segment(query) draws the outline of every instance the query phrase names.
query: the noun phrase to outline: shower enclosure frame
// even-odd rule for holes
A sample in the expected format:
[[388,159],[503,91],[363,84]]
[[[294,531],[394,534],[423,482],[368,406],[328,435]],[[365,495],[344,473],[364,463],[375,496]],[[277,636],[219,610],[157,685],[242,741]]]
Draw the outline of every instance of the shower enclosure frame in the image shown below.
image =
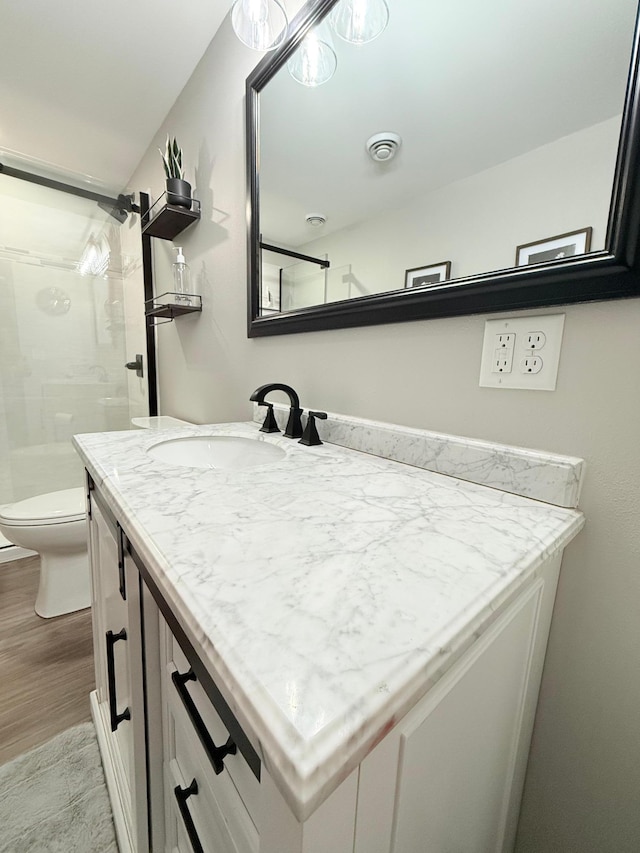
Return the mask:
[[[0,163],[0,174],[15,178],[97,202],[104,209],[111,208],[112,216],[122,223],[126,220],[119,218],[123,213],[125,217],[130,213],[139,213],[143,217],[148,213],[150,202],[148,194],[139,192],[140,205],[133,202],[134,195],[120,194],[116,199],[86,188],[74,186],[54,179],[17,169]],[[145,317],[145,327],[147,366],[147,387],[149,416],[156,416],[158,412],[157,370],[155,330],[152,318]],[[153,298],[154,294],[151,237],[141,232],[143,277],[144,289],[144,302]]]

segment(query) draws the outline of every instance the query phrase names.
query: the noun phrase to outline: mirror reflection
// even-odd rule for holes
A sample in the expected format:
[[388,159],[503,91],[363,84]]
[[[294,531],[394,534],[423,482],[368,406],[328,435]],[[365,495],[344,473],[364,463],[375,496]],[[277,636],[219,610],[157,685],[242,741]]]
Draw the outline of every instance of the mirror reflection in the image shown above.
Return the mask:
[[[501,0],[439,4],[418,0],[388,1],[388,23],[376,38],[358,46],[337,33],[333,21],[347,0],[341,0],[330,17],[321,22],[260,92],[259,217],[262,248],[261,315],[408,288],[437,288],[446,282],[486,272],[580,256],[604,248],[637,6],[636,0],[542,0],[517,5]],[[319,84],[310,71],[314,56],[322,58],[323,79]]]

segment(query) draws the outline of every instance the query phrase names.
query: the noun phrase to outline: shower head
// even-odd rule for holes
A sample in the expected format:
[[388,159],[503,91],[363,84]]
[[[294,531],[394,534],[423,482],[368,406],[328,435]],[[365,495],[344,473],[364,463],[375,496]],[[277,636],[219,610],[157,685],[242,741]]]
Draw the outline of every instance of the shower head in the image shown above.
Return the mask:
[[124,210],[118,208],[107,203],[101,202],[97,202],[98,206],[119,222],[121,225],[126,221],[128,217],[128,213]]
[[130,212],[139,212],[139,207],[133,203],[134,195],[129,195],[119,194],[114,204],[106,201],[98,201],[97,203],[100,208],[104,210],[121,224],[125,222]]

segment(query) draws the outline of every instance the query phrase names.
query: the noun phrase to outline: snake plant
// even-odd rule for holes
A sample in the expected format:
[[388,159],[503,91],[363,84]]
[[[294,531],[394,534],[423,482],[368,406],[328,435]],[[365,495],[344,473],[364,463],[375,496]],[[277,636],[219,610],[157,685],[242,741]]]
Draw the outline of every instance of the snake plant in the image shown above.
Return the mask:
[[172,139],[167,135],[166,145],[164,154],[160,148],[159,150],[163,160],[165,172],[167,178],[184,179],[184,170],[182,162],[182,150],[179,146],[175,137]]

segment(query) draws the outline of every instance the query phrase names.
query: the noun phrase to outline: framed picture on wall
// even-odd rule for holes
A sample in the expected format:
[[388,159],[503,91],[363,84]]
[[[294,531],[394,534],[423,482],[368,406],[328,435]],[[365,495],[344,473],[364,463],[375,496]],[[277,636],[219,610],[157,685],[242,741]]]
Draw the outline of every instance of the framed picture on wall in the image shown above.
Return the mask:
[[410,288],[426,286],[435,286],[450,279],[451,275],[451,262],[448,261],[406,270],[404,288]]
[[518,246],[516,250],[516,266],[522,266],[575,256],[588,253],[590,249],[592,230],[592,226],[583,229],[559,235],[542,240]]

